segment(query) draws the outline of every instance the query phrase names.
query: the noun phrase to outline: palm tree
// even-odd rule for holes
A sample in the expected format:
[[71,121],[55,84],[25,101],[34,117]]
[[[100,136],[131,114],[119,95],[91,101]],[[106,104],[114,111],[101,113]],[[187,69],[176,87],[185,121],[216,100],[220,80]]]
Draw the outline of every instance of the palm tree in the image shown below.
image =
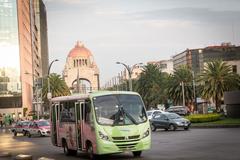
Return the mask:
[[140,93],[147,108],[148,110],[150,107],[151,106],[156,107],[157,105],[158,104],[165,103],[165,101],[167,101],[165,94],[166,83],[168,75],[167,73],[162,73],[159,68],[155,65],[150,64],[146,66],[145,65],[144,69],[135,85],[134,90],[135,90]]
[[202,94],[203,97],[207,99],[212,99],[215,103],[217,112],[218,111],[220,111],[221,100],[223,97],[224,91],[227,91],[232,90],[236,87],[240,88],[239,87],[239,80],[237,76],[232,72],[232,67],[226,63],[220,60],[215,60],[211,62],[207,62],[204,68],[202,73],[201,73],[198,81],[203,85]]
[[[61,77],[61,76],[55,73],[53,73],[49,75],[50,89],[52,94],[52,98],[53,97],[61,96],[70,95],[70,91],[65,82]],[[48,89],[48,85],[47,81],[48,80],[44,81],[43,90],[43,99],[45,99],[46,101],[47,97]]]
[[175,68],[172,76],[171,74],[168,84],[168,96],[172,99],[174,104],[182,104],[183,95],[182,86],[181,86],[183,83],[184,87],[184,94],[185,104],[183,104],[184,106],[193,102],[193,92],[192,79],[193,79],[191,70],[187,67],[187,66],[183,65],[176,69]]

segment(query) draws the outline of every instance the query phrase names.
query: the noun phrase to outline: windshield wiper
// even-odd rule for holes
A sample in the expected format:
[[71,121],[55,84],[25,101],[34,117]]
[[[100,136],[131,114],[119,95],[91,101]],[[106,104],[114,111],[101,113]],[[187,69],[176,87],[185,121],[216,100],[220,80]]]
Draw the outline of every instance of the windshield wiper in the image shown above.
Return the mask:
[[125,114],[134,124],[138,124],[134,118],[122,107],[119,108],[121,109],[124,114],[125,112]]
[[113,125],[115,125],[119,122],[121,121],[121,116],[124,120],[124,115],[130,119],[130,122],[131,120],[134,124],[138,124],[134,118],[121,106],[120,105],[118,111],[114,116],[114,120]]

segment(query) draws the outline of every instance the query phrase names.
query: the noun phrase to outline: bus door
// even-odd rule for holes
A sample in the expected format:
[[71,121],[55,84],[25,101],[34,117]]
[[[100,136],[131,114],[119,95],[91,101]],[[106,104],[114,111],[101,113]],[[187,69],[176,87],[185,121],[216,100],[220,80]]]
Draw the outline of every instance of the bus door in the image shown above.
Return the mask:
[[84,140],[82,135],[83,135],[84,116],[84,109],[85,103],[83,102],[77,102],[75,103],[76,119],[77,117],[76,124],[76,134],[77,132],[76,136],[78,149],[82,150],[85,149],[84,144]]
[[58,118],[58,110],[59,104],[53,104],[51,108],[51,115],[52,113],[51,118],[52,123],[51,130],[52,134],[51,132],[52,137],[51,135],[52,139],[52,143],[57,146],[58,142],[57,139],[58,141],[58,133],[57,128],[58,122],[57,124]]

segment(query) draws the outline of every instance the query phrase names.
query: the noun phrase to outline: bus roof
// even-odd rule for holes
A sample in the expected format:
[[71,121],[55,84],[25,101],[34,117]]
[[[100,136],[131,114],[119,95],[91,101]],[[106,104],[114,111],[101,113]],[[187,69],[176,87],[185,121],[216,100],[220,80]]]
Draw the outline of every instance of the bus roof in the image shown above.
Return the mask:
[[124,94],[139,95],[137,92],[123,91],[97,91],[93,92],[85,94],[74,94],[69,96],[65,96],[55,97],[50,100],[53,102],[66,101],[86,99],[89,98],[101,96],[115,94]]

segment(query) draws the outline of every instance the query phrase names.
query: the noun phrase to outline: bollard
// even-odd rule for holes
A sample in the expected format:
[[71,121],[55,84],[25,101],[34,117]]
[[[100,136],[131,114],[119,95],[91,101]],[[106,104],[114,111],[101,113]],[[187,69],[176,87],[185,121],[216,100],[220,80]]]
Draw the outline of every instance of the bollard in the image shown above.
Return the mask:
[[37,160],[55,160],[50,158],[45,157],[42,157]]
[[26,155],[20,154],[16,156],[15,159],[16,160],[32,160],[32,155]]

